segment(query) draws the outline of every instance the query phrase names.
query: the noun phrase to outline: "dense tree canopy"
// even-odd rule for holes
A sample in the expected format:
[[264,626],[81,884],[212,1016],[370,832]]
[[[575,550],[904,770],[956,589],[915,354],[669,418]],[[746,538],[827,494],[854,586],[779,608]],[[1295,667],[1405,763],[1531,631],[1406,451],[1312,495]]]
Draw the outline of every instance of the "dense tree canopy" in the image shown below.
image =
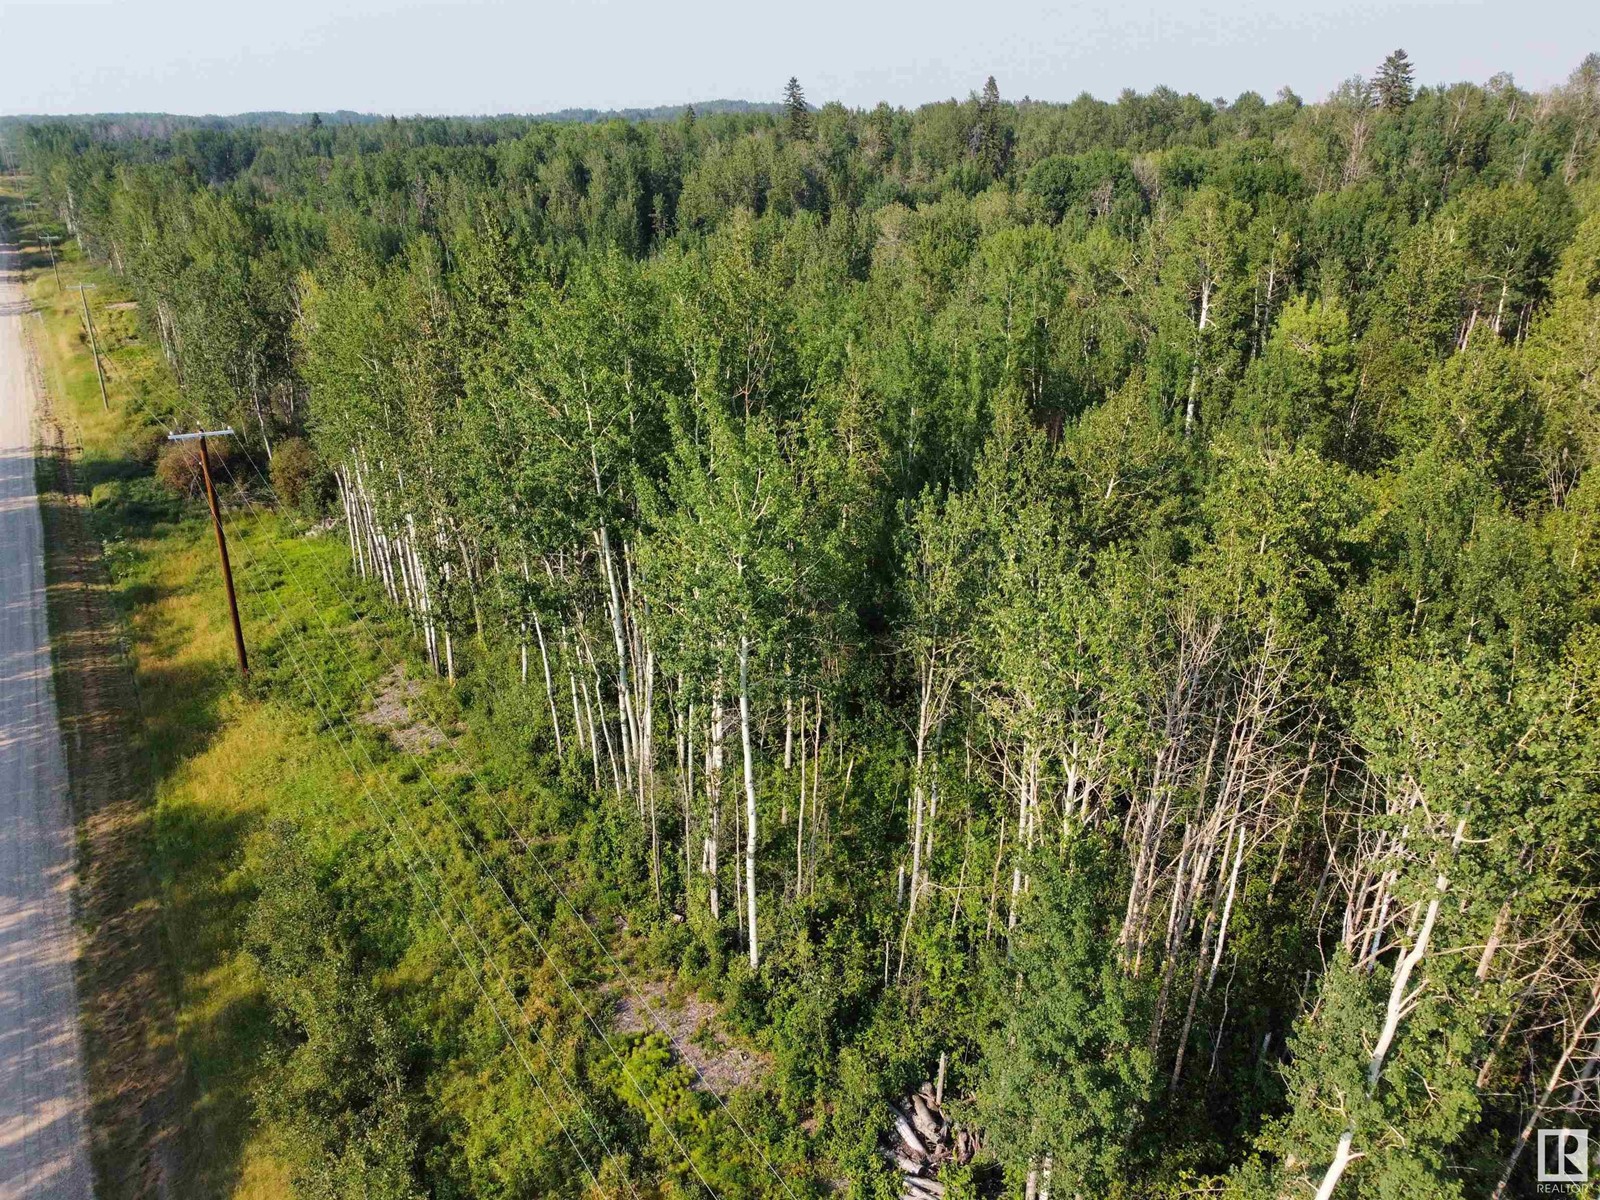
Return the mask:
[[[948,1094],[983,1149],[948,1194],[1168,1195],[1448,1197],[1530,1187],[1529,1130],[1596,1110],[1600,612],[1600,74],[1593,57],[1547,95],[1510,81],[1418,87],[1400,50],[1319,105],[1245,92],[1229,104],[1158,90],[1061,104],[1004,100],[994,78],[968,98],[907,110],[810,107],[793,79],[782,111],[587,125],[434,119],[118,138],[52,123],[25,139],[39,189],[85,247],[128,277],[193,419],[229,420],[267,455],[304,436],[332,476],[354,570],[410,613],[434,669],[538,700],[522,709],[518,760],[595,853],[574,867],[662,946],[660,963],[725,1000],[772,1057],[774,1112],[807,1137],[791,1196],[834,1178],[862,1197],[893,1167],[871,1151],[890,1098],[949,1064]],[[445,1116],[464,1072],[384,990],[385,959],[319,886],[294,831],[280,831],[287,873],[250,928],[289,1039],[265,1116],[294,1130],[307,1195],[579,1195],[585,1180],[552,1169],[561,1135],[492,1064],[472,1137]],[[645,1194],[783,1194],[648,1041],[623,1076],[583,1080]]]

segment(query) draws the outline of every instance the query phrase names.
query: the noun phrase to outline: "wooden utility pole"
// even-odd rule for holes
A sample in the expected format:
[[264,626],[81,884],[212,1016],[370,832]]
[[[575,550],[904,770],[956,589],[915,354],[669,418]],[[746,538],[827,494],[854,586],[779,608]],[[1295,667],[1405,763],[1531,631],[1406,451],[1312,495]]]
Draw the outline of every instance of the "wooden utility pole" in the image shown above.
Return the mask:
[[102,367],[98,352],[97,340],[87,300],[86,292],[98,286],[93,284],[78,284],[73,286],[75,290],[79,290],[83,309],[83,316],[90,341],[104,410],[109,411],[106,386]]
[[170,442],[198,440],[203,479],[218,548],[239,668],[241,676],[248,676],[248,664],[229,557],[214,484],[209,465],[207,438],[235,436],[231,427],[219,430],[167,435]]
[[59,295],[63,290],[59,274],[58,262],[54,253],[54,243],[60,239],[54,235],[44,235],[40,238],[46,246],[50,259],[57,287]]

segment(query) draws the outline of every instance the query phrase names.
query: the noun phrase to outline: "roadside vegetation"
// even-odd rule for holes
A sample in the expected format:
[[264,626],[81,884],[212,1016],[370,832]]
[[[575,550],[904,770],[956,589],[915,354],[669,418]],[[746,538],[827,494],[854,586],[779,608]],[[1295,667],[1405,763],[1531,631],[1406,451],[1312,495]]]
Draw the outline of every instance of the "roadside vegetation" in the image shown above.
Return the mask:
[[[271,483],[223,443],[215,462],[252,660],[251,683],[238,680],[210,521],[195,481],[162,452],[176,394],[171,374],[140,336],[136,306],[115,276],[84,261],[67,241],[52,272],[36,212],[12,192],[7,210],[26,248],[41,373],[61,435],[41,461],[41,489],[51,548],[51,621],[80,829],[86,952],[81,981],[90,1059],[97,1177],[106,1196],[184,1195],[253,1198],[350,1194],[391,1176],[394,1196],[413,1194],[403,1165],[414,1151],[416,1114],[343,1131],[325,1129],[326,1092],[376,1101],[418,1062],[418,1040],[439,1041],[458,1081],[440,1103],[458,1140],[471,1143],[475,1124],[504,1123],[498,1092],[477,1093],[471,1079],[504,1075],[549,1108],[545,1124],[514,1136],[552,1144],[516,1176],[558,1187],[573,1153],[563,1130],[611,1144],[568,1079],[598,1077],[613,1121],[631,1122],[644,1142],[646,1120],[666,1113],[728,1140],[730,1121],[763,1129],[760,1110],[710,1112],[656,1034],[617,1035],[582,1049],[640,967],[628,936],[592,943],[574,906],[536,918],[566,949],[531,975],[523,960],[528,927],[479,926],[481,878],[455,849],[458,827],[427,811],[443,786],[464,793],[463,765],[490,761],[468,727],[517,719],[425,681],[401,619],[378,597],[348,581],[344,543],[319,518],[278,502]],[[456,941],[472,930],[475,971],[526,976],[543,986],[552,1079],[534,1078],[496,1035],[515,1010],[474,1011],[472,971],[440,997],[431,988],[463,972]],[[112,407],[103,408],[75,284],[87,282]],[[84,619],[85,589],[96,593],[97,655],[63,654]],[[140,878],[101,895],[93,890],[97,850]],[[699,1150],[716,1177],[752,1169],[748,1143],[718,1163],[711,1140]],[[107,674],[105,635],[128,688],[89,694],[82,680]],[[338,1154],[355,1138],[348,1161],[293,1183],[293,1165]],[[593,1168],[620,1188],[625,1161],[591,1150]],[[120,905],[153,907],[158,919],[135,930],[118,920]],[[446,895],[471,906],[441,928],[431,914]],[[96,835],[96,816],[121,801],[134,811]],[[300,1020],[318,1024],[321,1038],[292,1055]],[[391,1010],[400,1028],[378,1044],[380,1009]],[[134,961],[106,965],[100,951],[134,950]],[[506,803],[529,804],[502,793],[489,806],[498,825]],[[663,1012],[677,997],[657,987],[650,1003]],[[694,1029],[716,1054],[723,1043],[712,1028]],[[434,763],[419,765],[412,751],[444,747]]]
[[[152,838],[185,1099],[172,1124],[198,1195],[291,1185],[304,1197],[510,1196],[1461,1196],[1529,1194],[1534,1130],[1594,1113],[1600,1029],[1597,874],[1600,456],[1600,56],[1543,96],[1507,80],[1418,89],[1400,52],[1321,103],[1149,95],[1058,105],[1003,100],[997,86],[918,111],[811,109],[791,79],[784,111],[588,126],[452,119],[128,137],[94,124],[25,131],[38,202],[89,254],[110,332],[115,419],[99,418],[61,298],[46,319],[95,479],[89,508],[131,647],[151,768]],[[160,429],[226,422],[238,435],[217,446],[253,669],[235,677],[191,452],[161,446]],[[648,1016],[691,992],[696,1031]]]

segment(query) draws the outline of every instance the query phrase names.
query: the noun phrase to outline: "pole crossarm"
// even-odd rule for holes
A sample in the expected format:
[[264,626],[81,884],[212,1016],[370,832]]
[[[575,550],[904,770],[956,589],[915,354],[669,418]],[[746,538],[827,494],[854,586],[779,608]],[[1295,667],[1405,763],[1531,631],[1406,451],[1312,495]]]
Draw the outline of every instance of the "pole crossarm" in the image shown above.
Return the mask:
[[167,440],[176,442],[207,438],[236,436],[235,432],[230,427],[218,430],[198,431],[183,433],[171,433],[167,434]]

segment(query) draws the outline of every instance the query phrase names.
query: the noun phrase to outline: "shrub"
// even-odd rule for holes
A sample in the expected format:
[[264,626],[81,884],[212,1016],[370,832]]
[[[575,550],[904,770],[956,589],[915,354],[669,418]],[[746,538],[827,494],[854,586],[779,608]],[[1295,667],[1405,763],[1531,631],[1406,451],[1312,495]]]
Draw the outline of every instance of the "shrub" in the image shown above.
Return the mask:
[[324,505],[329,493],[331,481],[329,474],[307,441],[293,437],[280,444],[273,455],[269,470],[272,486],[282,505],[315,513]]
[[162,452],[168,445],[165,433],[159,428],[151,427],[132,436],[129,453],[130,459],[141,466],[148,468],[155,466]]
[[[156,454],[155,475],[168,489],[181,496],[194,497],[203,494],[204,486],[199,441],[167,442]],[[210,446],[214,482],[222,460],[215,446]]]

